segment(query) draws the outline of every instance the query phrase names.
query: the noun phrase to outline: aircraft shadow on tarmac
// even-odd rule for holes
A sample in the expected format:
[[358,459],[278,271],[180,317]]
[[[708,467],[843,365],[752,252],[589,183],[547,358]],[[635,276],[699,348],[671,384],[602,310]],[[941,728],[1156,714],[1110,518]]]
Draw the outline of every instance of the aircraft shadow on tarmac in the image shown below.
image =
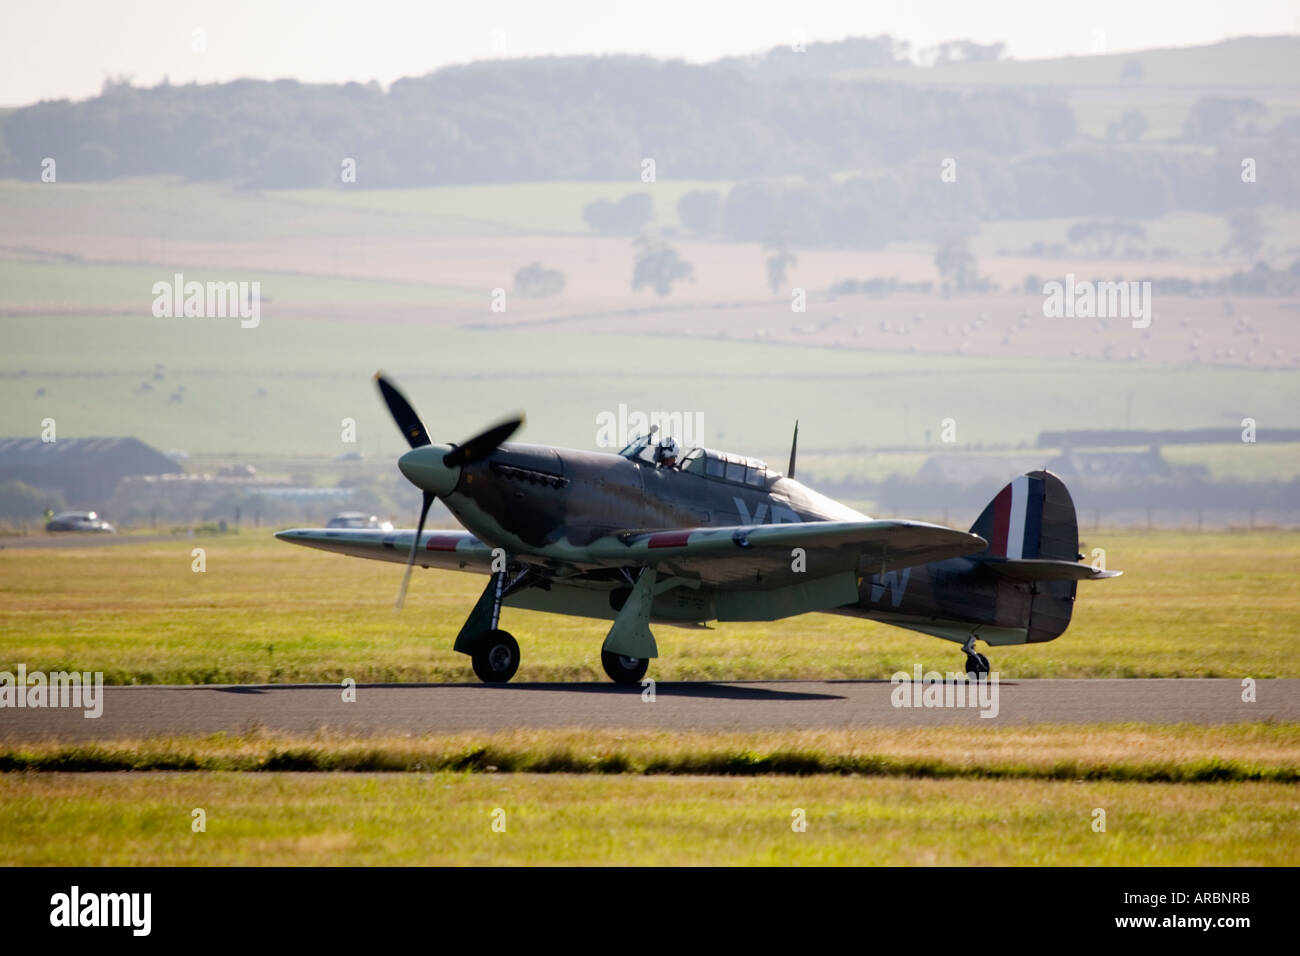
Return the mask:
[[[769,688],[707,682],[671,682],[655,684],[655,695],[666,697],[687,697],[757,701],[842,700],[844,696],[836,694],[776,690]],[[506,684],[458,683],[439,684],[429,683],[375,684],[357,685],[357,690],[370,689],[415,690],[420,689],[479,689],[502,693],[517,691],[535,691],[640,696],[642,689],[639,685],[623,686],[606,683],[521,683]],[[298,684],[294,685],[236,685],[202,688],[230,694],[264,694],[288,691],[321,690],[338,691],[340,684]]]
[[[821,693],[774,690],[770,688],[708,682],[655,682],[655,695],[662,697],[696,697],[743,700],[842,700],[842,695]],[[639,685],[626,686],[604,683],[519,683],[504,685],[477,685],[493,687],[499,690],[520,689],[567,692],[640,696],[642,689]]]

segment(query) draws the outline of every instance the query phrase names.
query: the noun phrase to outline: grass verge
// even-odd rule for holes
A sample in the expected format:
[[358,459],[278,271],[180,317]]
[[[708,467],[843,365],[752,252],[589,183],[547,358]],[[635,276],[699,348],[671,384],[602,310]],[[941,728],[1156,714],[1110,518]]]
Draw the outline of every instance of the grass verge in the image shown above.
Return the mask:
[[323,731],[309,737],[257,733],[79,743],[52,741],[0,744],[0,771],[57,772],[175,771],[597,774],[602,775],[847,776],[1195,783],[1254,781],[1276,783],[1300,783],[1300,725],[1263,723],[1219,727],[1128,725],[975,729],[957,728],[729,733],[680,733],[572,729],[401,736],[360,737]]

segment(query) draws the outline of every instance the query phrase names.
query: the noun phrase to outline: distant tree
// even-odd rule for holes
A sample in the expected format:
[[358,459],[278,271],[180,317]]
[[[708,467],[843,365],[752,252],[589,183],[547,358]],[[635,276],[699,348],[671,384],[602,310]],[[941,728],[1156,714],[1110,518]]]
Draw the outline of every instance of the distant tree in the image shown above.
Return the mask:
[[1240,211],[1226,217],[1230,232],[1229,237],[1223,248],[1224,253],[1240,252],[1247,258],[1253,258],[1263,246],[1264,236],[1264,227],[1258,215],[1250,211]]
[[1183,137],[1189,141],[1209,143],[1218,142],[1228,135],[1256,132],[1252,118],[1265,114],[1265,106],[1256,99],[1209,96],[1198,99],[1191,108],[1183,124]]
[[636,235],[653,219],[654,211],[653,199],[649,193],[636,193],[625,196],[617,202],[601,199],[588,204],[583,209],[584,220],[594,231],[607,235]]
[[961,292],[974,289],[978,285],[977,266],[976,260],[967,240],[961,237],[954,237],[946,240],[937,247],[934,262],[942,280],[945,291]]
[[768,253],[766,260],[766,268],[769,287],[775,296],[785,285],[788,267],[797,263],[797,258],[787,247],[785,240],[780,237],[773,237],[764,242],[764,251]]
[[557,295],[563,292],[566,283],[565,276],[559,270],[544,268],[540,262],[536,261],[519,269],[514,275],[514,290],[516,294],[527,297],[544,297]]
[[60,493],[32,486],[18,480],[10,480],[0,483],[0,518],[22,521],[39,519],[43,513],[61,510],[65,507],[63,497]]
[[754,66],[761,72],[777,77],[816,74],[830,75],[843,70],[893,66],[906,62],[910,44],[883,35],[875,37],[857,37],[829,43],[809,43],[803,52],[794,52],[788,44],[774,48],[755,61],[754,57],[736,58],[720,61],[721,65],[731,66],[745,64]]
[[1145,70],[1143,63],[1141,61],[1131,59],[1126,61],[1123,65],[1121,73],[1121,82],[1139,82],[1143,79]]
[[693,281],[693,266],[683,261],[675,250],[665,242],[642,237],[633,243],[638,249],[635,261],[632,288],[635,292],[649,285],[659,297],[669,295],[673,282],[685,279]]
[[682,196],[677,205],[678,216],[684,226],[698,236],[707,236],[717,234],[721,225],[722,201],[721,193],[716,190],[691,190]]

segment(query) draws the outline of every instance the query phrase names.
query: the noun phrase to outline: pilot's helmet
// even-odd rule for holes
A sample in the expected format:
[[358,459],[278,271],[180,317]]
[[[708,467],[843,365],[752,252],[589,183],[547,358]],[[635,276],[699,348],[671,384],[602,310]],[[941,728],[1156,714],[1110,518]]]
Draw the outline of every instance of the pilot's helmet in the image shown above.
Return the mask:
[[659,456],[660,460],[665,460],[671,458],[676,458],[678,454],[678,445],[674,438],[669,437],[664,439],[659,446]]

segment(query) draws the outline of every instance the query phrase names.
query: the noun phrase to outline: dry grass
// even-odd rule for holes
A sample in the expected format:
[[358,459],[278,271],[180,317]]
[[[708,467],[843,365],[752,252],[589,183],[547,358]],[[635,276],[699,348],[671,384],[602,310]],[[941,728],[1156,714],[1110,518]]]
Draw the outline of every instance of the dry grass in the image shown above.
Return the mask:
[[362,737],[325,731],[301,736],[262,733],[133,739],[87,743],[51,741],[0,743],[0,771],[209,771],[474,772],[711,775],[856,775],[908,777],[1142,781],[1147,782],[1300,781],[1300,724],[1249,724],[1218,727],[1127,725],[975,729],[839,730],[742,733],[680,733],[575,729]]

